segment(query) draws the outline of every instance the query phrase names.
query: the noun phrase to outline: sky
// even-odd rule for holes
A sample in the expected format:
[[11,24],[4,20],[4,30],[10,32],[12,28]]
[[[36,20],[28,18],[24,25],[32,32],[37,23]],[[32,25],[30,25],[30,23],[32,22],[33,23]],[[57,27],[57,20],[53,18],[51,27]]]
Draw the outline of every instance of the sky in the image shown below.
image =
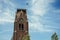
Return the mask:
[[[13,36],[14,24],[15,17],[17,9],[22,9],[20,8],[27,9],[27,13],[28,23],[29,30],[30,40],[51,40],[51,37],[54,32],[56,32],[58,36],[59,40],[60,40],[60,0],[0,0],[0,40],[11,40],[12,36]],[[27,4],[28,2],[28,6]]]

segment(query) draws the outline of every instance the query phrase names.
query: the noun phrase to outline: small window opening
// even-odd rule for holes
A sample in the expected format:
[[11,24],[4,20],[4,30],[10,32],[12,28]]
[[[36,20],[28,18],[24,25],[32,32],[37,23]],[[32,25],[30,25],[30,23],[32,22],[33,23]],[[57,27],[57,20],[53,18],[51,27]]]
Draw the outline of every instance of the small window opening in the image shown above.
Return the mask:
[[19,24],[19,30],[24,30],[24,25],[23,24]]

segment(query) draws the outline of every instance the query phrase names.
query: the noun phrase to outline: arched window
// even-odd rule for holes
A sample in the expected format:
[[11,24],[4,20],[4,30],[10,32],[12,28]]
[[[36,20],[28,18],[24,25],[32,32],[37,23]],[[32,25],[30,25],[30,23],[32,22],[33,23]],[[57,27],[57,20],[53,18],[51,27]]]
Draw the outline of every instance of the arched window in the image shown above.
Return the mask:
[[23,24],[19,24],[19,30],[24,30],[24,25]]
[[21,30],[21,24],[19,24],[19,30]]
[[24,25],[22,23],[22,30],[24,30]]

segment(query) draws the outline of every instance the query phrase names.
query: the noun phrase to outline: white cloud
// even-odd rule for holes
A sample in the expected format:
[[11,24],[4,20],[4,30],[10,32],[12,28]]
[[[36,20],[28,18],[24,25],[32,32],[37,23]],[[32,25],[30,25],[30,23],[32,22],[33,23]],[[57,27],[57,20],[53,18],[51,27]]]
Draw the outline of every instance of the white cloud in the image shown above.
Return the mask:
[[3,2],[11,7],[15,7],[16,5],[10,0],[3,0]]
[[5,11],[4,9],[4,12],[1,14],[0,19],[0,24],[5,24],[3,23],[9,22],[13,23],[14,21],[15,16],[14,18],[15,14],[12,13],[12,9],[11,11],[8,7]]
[[1,18],[0,20],[0,24],[8,22],[12,22],[13,24],[14,20],[10,19],[7,19]]
[[34,15],[44,16],[42,15],[44,15],[46,11],[45,11],[41,9],[37,9],[33,8],[35,9],[32,8],[31,10]]
[[49,4],[52,2],[54,2],[54,0],[32,0],[31,4],[31,8],[30,9],[32,12],[32,14],[42,16],[45,14],[47,13],[45,12],[47,12],[49,8]]
[[39,17],[35,15],[33,15],[29,17],[30,21],[33,22],[39,22]]
[[30,10],[32,14],[33,15],[28,16],[31,18],[27,18],[31,20],[31,22],[29,24],[30,29],[34,31],[32,32],[36,31],[35,32],[39,31],[37,32],[52,32],[53,30],[45,28],[44,29],[44,25],[40,22],[41,17],[42,17],[46,14],[49,9],[50,3],[54,2],[54,0],[31,0],[31,5]]
[[[0,14],[0,24],[5,24],[3,23],[9,22],[13,23],[14,21],[15,16],[14,18],[15,14],[15,10],[13,9],[17,6],[10,0],[0,0],[0,1],[4,3],[0,3],[3,5],[0,5],[0,12],[3,14]],[[4,5],[5,6],[6,5],[5,9],[3,6]],[[4,9],[1,9],[2,8]]]
[[29,27],[32,32],[52,32],[54,30],[44,28],[44,26],[42,24],[37,22],[38,23],[29,23]]
[[[12,22],[13,24],[14,20],[15,16],[14,18],[15,14],[15,10],[14,9],[16,5],[10,0],[0,0],[1,1],[0,6],[0,13],[3,13],[1,14],[0,15],[0,24],[3,24],[7,22]],[[4,6],[7,5],[5,8],[3,6],[4,4]],[[3,9],[1,9],[2,7]],[[3,3],[2,4],[2,2],[3,2]]]
[[34,32],[52,32],[53,30],[46,28],[45,28],[44,24],[41,23],[40,20],[42,18],[36,15],[31,15],[33,16],[30,16],[29,20],[30,19],[29,25],[30,31],[31,33],[31,31]]
[[[8,18],[8,19],[14,19],[14,16],[15,14],[11,13],[14,12],[15,12],[7,8],[6,11],[3,12],[3,15],[5,15],[3,16],[4,18]],[[5,16],[5,17],[4,16]]]

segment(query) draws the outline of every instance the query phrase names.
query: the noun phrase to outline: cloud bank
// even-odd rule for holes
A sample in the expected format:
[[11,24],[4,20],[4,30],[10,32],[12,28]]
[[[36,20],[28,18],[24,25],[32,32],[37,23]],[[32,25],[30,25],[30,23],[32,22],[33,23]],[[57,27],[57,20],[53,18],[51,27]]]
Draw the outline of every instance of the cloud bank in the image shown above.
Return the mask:
[[53,0],[31,0],[30,4],[31,6],[30,7],[31,15],[28,16],[29,21],[30,19],[29,28],[30,26],[31,30],[35,30],[37,33],[37,31],[40,32],[52,32],[54,30],[50,29],[44,28],[45,26],[41,21],[43,16],[47,14],[47,13],[50,9],[52,7],[48,7],[51,5],[49,4],[55,1]]
[[[28,11],[31,11],[27,13],[28,17],[29,25],[30,29],[35,31],[42,32],[48,32],[55,31],[49,28],[51,27],[45,28],[45,26],[43,22],[45,22],[45,21],[49,24],[50,23],[46,21],[48,21],[50,20],[47,20],[47,17],[46,20],[44,19],[43,19],[45,15],[51,12],[56,13],[60,13],[60,10],[56,10],[52,7],[50,3],[52,3],[56,1],[54,0],[30,0],[32,1],[28,1],[28,5],[29,4],[27,8]],[[17,7],[16,4],[18,3],[15,3],[9,0],[2,0],[0,1],[4,3],[0,3],[1,4],[0,7],[0,13],[2,13],[0,16],[0,24],[2,24],[8,22],[13,23],[15,18],[15,12],[17,11],[15,11]],[[52,21],[50,19],[51,23]],[[7,6],[2,6],[5,5]],[[20,6],[22,6],[21,4]],[[2,8],[3,8],[3,9],[2,10]],[[5,9],[6,9],[6,10],[5,11]],[[48,25],[47,24],[47,26],[48,26]]]

